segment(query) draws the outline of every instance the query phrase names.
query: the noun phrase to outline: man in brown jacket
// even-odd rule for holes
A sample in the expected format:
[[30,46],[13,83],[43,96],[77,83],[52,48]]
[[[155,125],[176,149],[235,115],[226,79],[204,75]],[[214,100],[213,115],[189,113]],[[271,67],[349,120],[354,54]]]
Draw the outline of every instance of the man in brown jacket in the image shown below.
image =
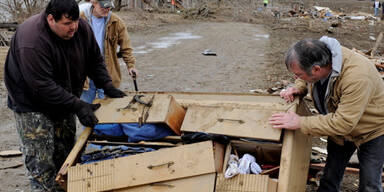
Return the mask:
[[382,191],[381,180],[381,174],[383,169],[384,155],[384,84],[374,65],[365,57],[346,48],[341,46],[337,40],[324,36],[320,40],[306,39],[297,43],[290,48],[287,54],[285,63],[289,71],[295,74],[297,78],[295,86],[281,92],[280,96],[290,103],[295,95],[304,95],[309,90],[317,110],[322,114],[308,117],[301,117],[294,113],[281,113],[272,115],[270,122],[275,128],[296,130],[300,129],[303,133],[315,136],[328,136],[327,148],[328,155],[318,191],[323,192],[339,191],[340,185],[345,169],[350,158],[357,149],[360,169],[360,177],[359,192]]
[[[129,75],[137,74],[137,70],[135,68],[135,60],[132,53],[132,49],[130,46],[130,39],[125,25],[121,18],[119,18],[116,14],[112,13],[111,9],[113,5],[110,0],[91,0],[92,5],[81,13],[81,17],[89,23],[92,28],[101,52],[104,57],[107,69],[112,79],[112,82],[115,87],[119,87],[122,79],[121,74],[120,65],[117,56],[117,50],[119,45],[119,54],[121,54],[123,59],[127,66]],[[89,103],[92,103],[96,96],[96,91],[99,99],[104,99],[103,89],[96,89],[96,87],[91,79],[88,84],[86,82],[81,99]]]

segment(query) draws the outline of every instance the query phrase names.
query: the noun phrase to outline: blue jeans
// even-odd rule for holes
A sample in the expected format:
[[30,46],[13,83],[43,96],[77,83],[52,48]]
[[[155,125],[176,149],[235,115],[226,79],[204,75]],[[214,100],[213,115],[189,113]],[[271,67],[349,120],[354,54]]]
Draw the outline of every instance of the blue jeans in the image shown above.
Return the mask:
[[379,8],[374,8],[374,15],[377,16],[378,16]]
[[95,86],[93,81],[89,79],[89,89],[87,90],[83,90],[83,92],[80,98],[82,100],[88,103],[92,103],[95,98],[97,93],[97,98],[102,99],[106,98],[105,97],[104,94],[104,90],[102,89],[97,89]]
[[[359,166],[360,170],[359,175],[360,180],[359,187],[359,192],[382,192],[381,179],[381,174],[383,169],[384,157],[384,134],[359,146],[357,153],[359,161]],[[320,186],[317,192],[338,192],[340,189],[340,184],[343,177],[346,166],[357,147],[351,142],[345,141],[345,143],[342,147],[331,140],[329,138],[327,147],[328,153],[326,164],[323,171],[324,173],[320,181]]]

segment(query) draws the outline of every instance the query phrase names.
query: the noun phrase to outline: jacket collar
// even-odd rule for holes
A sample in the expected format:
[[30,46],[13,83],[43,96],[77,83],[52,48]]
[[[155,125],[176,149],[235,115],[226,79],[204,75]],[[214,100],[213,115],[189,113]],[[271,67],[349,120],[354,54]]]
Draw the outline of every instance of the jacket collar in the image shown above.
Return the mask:
[[341,72],[342,66],[342,49],[340,44],[336,39],[328,37],[329,36],[324,36],[320,38],[320,41],[325,43],[330,50],[332,54],[332,70],[331,77],[335,76],[339,76]]
[[[93,4],[92,7],[91,5],[88,9],[84,10],[84,14],[90,24],[92,21],[92,12],[94,8]],[[112,12],[113,11],[109,11],[108,15],[105,22],[106,24],[106,26],[111,18]]]

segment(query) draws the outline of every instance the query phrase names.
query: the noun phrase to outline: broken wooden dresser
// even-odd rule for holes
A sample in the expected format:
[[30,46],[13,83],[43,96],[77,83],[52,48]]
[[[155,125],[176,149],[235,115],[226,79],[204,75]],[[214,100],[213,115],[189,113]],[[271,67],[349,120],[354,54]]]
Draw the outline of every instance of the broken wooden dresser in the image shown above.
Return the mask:
[[[310,115],[309,111],[305,104],[298,99],[288,105],[278,96],[246,94],[206,93],[148,93],[139,94],[154,95],[155,99],[146,119],[147,123],[160,122],[166,123],[177,135],[181,132],[185,133],[202,132],[227,136],[233,140],[226,146],[210,141],[178,146],[126,157],[122,157],[89,164],[77,164],[78,156],[87,143],[88,138],[91,133],[91,129],[86,127],[59,173],[56,180],[70,191],[125,191],[129,192],[144,191],[209,191],[213,192],[258,191],[270,192],[305,191],[311,148],[311,138],[298,131],[272,129],[267,120],[273,113],[280,112],[293,111],[301,115]],[[253,175],[249,174],[236,176],[230,179],[223,179],[229,154],[234,151],[241,154],[251,153],[264,161],[273,161],[278,166],[269,171],[274,174]],[[131,93],[126,100],[104,100],[101,108],[96,112],[101,123],[122,123],[137,122],[139,117],[143,118],[142,110],[138,108],[138,114],[121,111],[117,112],[116,108],[124,108],[135,93]],[[269,151],[275,154],[272,158],[268,158]],[[178,103],[187,110],[183,113]],[[114,106],[112,111],[108,106]],[[173,102],[173,98],[178,102]]]

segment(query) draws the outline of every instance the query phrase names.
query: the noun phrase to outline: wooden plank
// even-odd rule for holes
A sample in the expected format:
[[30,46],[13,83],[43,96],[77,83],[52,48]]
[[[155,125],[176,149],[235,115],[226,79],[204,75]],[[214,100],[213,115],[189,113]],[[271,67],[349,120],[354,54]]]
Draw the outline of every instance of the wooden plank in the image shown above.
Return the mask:
[[99,120],[99,123],[135,123],[140,122],[139,118],[146,119],[145,122],[148,123],[166,123],[176,134],[180,135],[180,128],[185,114],[185,110],[181,107],[171,95],[145,95],[139,99],[145,102],[148,102],[152,100],[152,106],[149,108],[144,105],[137,102],[131,104],[129,108],[127,107],[133,99],[134,95],[129,95],[123,98],[119,98],[100,100],[94,101],[99,104],[100,102],[101,106],[95,113]]
[[81,134],[77,140],[75,144],[67,158],[60,169],[55,179],[56,183],[57,181],[65,190],[67,187],[67,177],[68,169],[72,166],[73,166],[79,155],[80,155],[80,151],[84,148],[86,143],[89,136],[92,132],[92,128],[88,127],[86,127]]
[[103,191],[130,187],[171,180],[217,172],[223,168],[215,167],[215,154],[212,141],[208,141],[172,148],[161,149],[157,151],[150,152],[124,157],[87,164],[75,166],[69,168],[68,177],[68,191]]
[[217,174],[216,192],[235,192],[239,191],[248,192],[276,192],[276,186],[277,188],[276,182],[271,182],[272,178],[271,180],[268,175],[264,175],[246,174],[242,175],[242,174],[237,175],[234,177],[226,180],[223,174]]
[[370,53],[371,56],[375,56],[377,48],[378,48],[383,38],[383,32],[380,32],[380,33],[376,41],[374,46],[371,51],[371,55]]
[[240,107],[252,107],[267,108],[272,107],[278,109],[284,110],[289,106],[280,96],[276,95],[257,94],[243,93],[224,93],[202,92],[141,92],[137,93],[133,92],[127,92],[128,96],[137,94],[152,95],[172,95],[176,100],[180,104],[185,107],[192,105],[207,106],[217,106]]
[[272,168],[268,170],[264,170],[259,174],[266,175],[271,174],[272,173],[278,170],[279,170],[280,166],[278,166],[273,168]]
[[190,106],[187,111],[181,130],[189,132],[202,132],[225,135],[237,137],[253,138],[276,141],[279,141],[281,137],[281,130],[272,128],[267,119],[274,113],[283,111],[271,108],[267,109],[249,109],[226,107],[218,107],[196,106]]
[[22,155],[22,152],[18,150],[7,150],[3,151],[0,151],[0,157],[5,157],[18,156]]
[[14,161],[10,163],[6,163],[6,165],[1,167],[0,166],[0,170],[8,169],[13,168],[17,168],[24,165],[23,164],[23,163],[19,161]]
[[225,150],[224,158],[223,167],[222,174],[225,174],[225,172],[228,167],[228,163],[232,150],[232,145],[230,144],[228,144]]
[[[325,167],[325,163],[311,163],[310,166],[311,169],[318,169],[320,170],[324,168]],[[350,167],[346,167],[345,172],[348,173],[359,174],[359,169],[357,168]],[[382,173],[382,177],[384,178],[384,173]]]
[[[284,130],[283,146],[282,150],[278,182],[278,192],[297,191],[305,191],[307,177],[308,173],[310,158],[311,148],[311,144],[312,140],[310,136],[305,135],[298,130],[294,131],[290,130]],[[289,110],[294,111],[300,115],[310,115],[310,112],[303,102],[301,102],[297,99],[293,102],[297,104]]]
[[[95,114],[99,120],[99,123],[131,123],[138,122],[138,118],[142,116],[143,109],[145,106],[136,102],[132,104],[130,108],[124,109],[130,102],[133,99],[134,95],[130,95],[123,98],[115,98],[111,99],[99,100],[95,103],[100,103],[101,107],[95,112]],[[149,110],[149,115],[147,121],[149,123],[157,123],[164,122],[170,101],[170,97],[166,95],[160,95],[154,97],[152,106]],[[149,102],[153,95],[146,95],[140,99],[145,102]]]
[[142,141],[138,143],[120,142],[102,141],[90,141],[89,143],[100,145],[119,145],[136,146],[149,146],[166,147],[176,147],[177,145],[175,144],[163,142],[148,142]]
[[181,135],[181,131],[180,131],[186,112],[186,110],[179,104],[176,101],[173,97],[170,97],[170,100],[171,99],[169,103],[168,110],[165,121],[167,125],[173,129],[177,135]]
[[215,185],[216,173],[210,173],[212,174],[208,174],[192,177],[191,177],[169,181],[162,182],[149,184],[147,185],[129,188],[122,189],[112,190],[112,192],[182,192],[196,192],[200,191],[205,192],[214,192]]

